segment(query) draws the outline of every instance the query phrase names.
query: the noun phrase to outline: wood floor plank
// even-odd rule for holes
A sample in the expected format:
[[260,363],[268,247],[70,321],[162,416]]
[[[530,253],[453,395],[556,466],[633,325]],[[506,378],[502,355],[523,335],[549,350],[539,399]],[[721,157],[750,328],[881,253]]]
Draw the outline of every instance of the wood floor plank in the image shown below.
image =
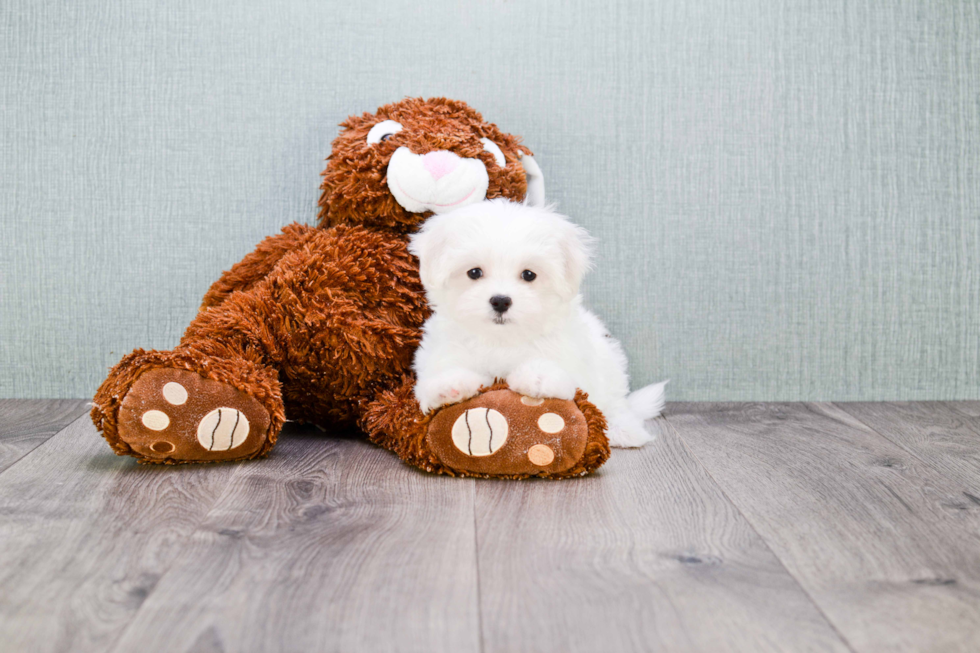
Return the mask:
[[238,476],[189,543],[180,561],[158,584],[115,649],[119,651],[420,651],[476,651],[480,647],[473,509],[473,480],[431,476],[401,464],[395,456],[360,439],[325,438],[311,429],[294,429],[281,438],[274,457]]
[[0,641],[4,651],[54,652],[59,651],[106,651],[113,645],[163,573],[183,551],[184,544],[231,479],[245,466],[207,465],[172,467],[137,465],[133,459],[115,456],[87,418],[80,418],[48,440],[0,475]]
[[980,418],[967,415],[944,402],[918,402],[880,403],[840,403],[835,405],[914,456],[941,472],[950,482],[960,484],[961,495],[958,504],[965,510],[971,502],[980,504]]
[[83,399],[0,399],[0,473],[58,432],[87,411],[89,402]]
[[945,406],[954,411],[973,418],[980,418],[980,401],[971,400],[973,401],[954,401],[942,402]]
[[668,418],[686,444],[857,652],[908,651],[976,652],[980,646],[980,506],[956,507],[962,503],[961,487],[833,405],[798,404],[674,404]]
[[684,447],[666,421],[656,421],[661,437],[641,450],[614,450],[610,461],[594,476],[571,480],[519,482],[477,481],[476,507],[484,652],[530,651],[751,651],[847,651],[846,645],[783,566]]

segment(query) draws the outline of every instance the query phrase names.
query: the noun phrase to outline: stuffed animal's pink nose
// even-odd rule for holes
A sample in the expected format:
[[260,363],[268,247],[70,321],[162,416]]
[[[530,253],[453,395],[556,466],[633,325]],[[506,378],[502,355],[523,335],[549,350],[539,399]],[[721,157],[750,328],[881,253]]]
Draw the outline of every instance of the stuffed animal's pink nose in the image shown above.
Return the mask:
[[458,165],[460,160],[458,156],[451,152],[443,150],[437,150],[426,154],[422,156],[423,165],[433,178],[434,180],[438,180],[442,177],[452,172]]

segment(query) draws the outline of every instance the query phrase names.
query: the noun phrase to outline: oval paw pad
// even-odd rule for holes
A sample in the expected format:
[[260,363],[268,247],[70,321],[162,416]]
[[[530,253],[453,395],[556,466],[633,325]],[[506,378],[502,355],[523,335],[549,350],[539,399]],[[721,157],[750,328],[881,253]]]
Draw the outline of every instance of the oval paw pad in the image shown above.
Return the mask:
[[220,451],[232,449],[240,445],[246,440],[249,430],[249,422],[245,415],[239,410],[228,407],[222,407],[211,411],[200,421],[197,431],[197,437],[201,445],[210,451]]
[[467,410],[456,419],[452,429],[452,440],[457,449],[471,456],[488,456],[501,448],[506,441],[508,434],[508,424],[506,418],[496,410],[481,407]]
[[188,393],[184,386],[176,382],[167,382],[162,389],[162,394],[167,402],[173,405],[178,406],[185,404],[188,398]]
[[555,455],[553,450],[546,445],[540,444],[531,446],[528,452],[528,458],[532,464],[543,467],[549,465],[554,461]]
[[149,410],[142,414],[141,421],[146,428],[156,431],[161,431],[166,429],[170,423],[170,417],[165,413],[158,410]]
[[565,425],[564,419],[559,415],[553,412],[549,412],[541,415],[537,421],[537,425],[543,432],[551,434],[558,433],[564,429]]

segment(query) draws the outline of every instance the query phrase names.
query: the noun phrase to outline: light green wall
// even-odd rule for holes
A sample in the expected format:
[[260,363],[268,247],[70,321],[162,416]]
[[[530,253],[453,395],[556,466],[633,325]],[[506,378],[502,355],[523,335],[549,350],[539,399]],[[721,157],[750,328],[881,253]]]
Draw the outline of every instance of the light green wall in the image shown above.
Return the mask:
[[312,221],[323,159],[343,117],[407,95],[446,95],[468,101],[504,129],[524,136],[547,175],[550,198],[602,240],[597,268],[587,283],[587,298],[625,343],[639,383],[671,377],[671,399],[736,400],[980,398],[980,9],[975,1],[778,2],[725,0],[605,3],[567,0],[340,2],[73,1],[6,0],[0,7],[0,397],[90,396],[110,365],[134,347],[174,346],[210,282],[266,236],[290,221]]

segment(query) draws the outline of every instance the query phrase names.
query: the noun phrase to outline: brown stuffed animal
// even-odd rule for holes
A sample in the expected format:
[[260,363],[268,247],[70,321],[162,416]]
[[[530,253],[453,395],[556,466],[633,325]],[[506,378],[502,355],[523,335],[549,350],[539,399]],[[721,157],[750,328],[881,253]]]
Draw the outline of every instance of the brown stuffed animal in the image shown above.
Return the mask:
[[427,311],[416,260],[407,250],[408,235],[433,213],[497,196],[522,201],[537,169],[519,138],[502,132],[461,101],[406,99],[344,122],[324,172],[318,227],[293,224],[261,243],[212,286],[178,346],[172,351],[135,350],[116,365],[95,395],[92,419],[116,453],[150,463],[208,462],[251,459],[269,453],[286,418],[326,426],[357,426],[374,442],[397,453],[405,461],[429,471],[456,475],[519,478],[535,475],[554,478],[585,474],[598,468],[609,456],[604,418],[581,391],[574,401],[521,397],[500,382],[472,399],[423,416],[414,397],[411,361]]

